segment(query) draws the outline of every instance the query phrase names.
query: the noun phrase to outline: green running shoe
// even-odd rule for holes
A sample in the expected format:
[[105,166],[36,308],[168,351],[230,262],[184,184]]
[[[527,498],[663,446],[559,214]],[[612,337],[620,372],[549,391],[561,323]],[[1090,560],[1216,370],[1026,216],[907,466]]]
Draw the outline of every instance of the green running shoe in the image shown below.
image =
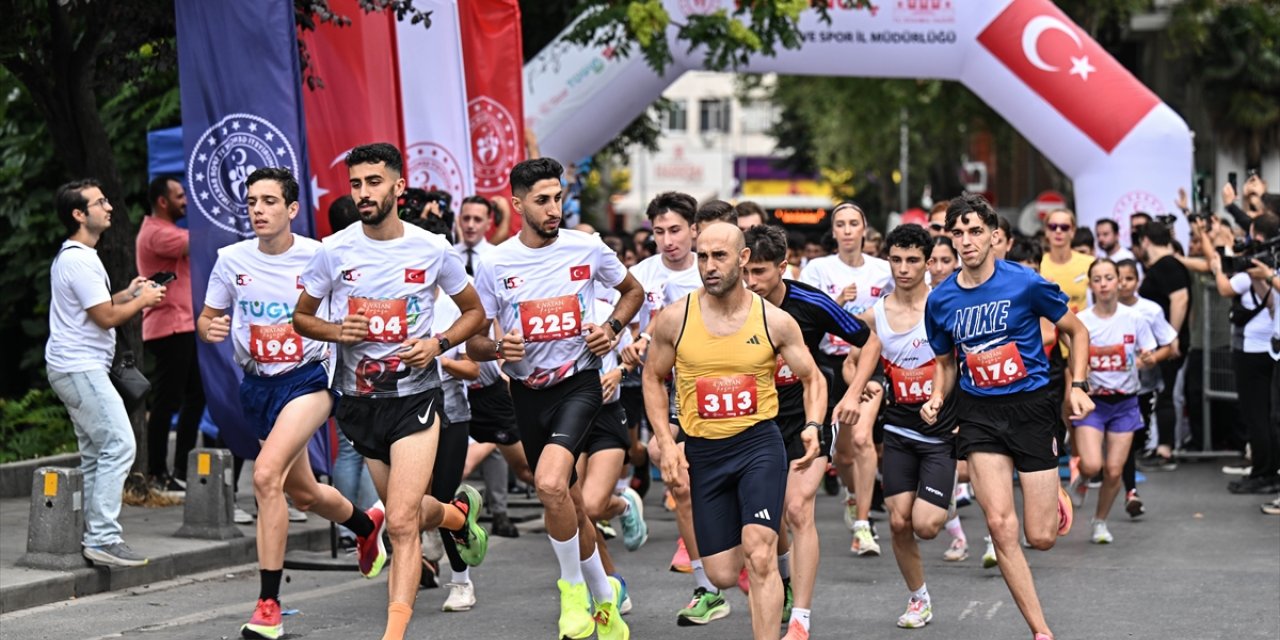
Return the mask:
[[790,579],[783,580],[784,588],[784,600],[782,612],[782,624],[785,625],[789,623],[794,602],[794,597]]
[[596,631],[596,623],[592,616],[589,605],[588,589],[585,583],[571,584],[562,579],[556,582],[560,592],[560,614],[558,622],[559,636],[562,640],[583,640],[590,637]]
[[598,640],[630,640],[629,627],[620,614],[620,606],[623,588],[619,580],[611,576],[607,579],[612,589],[611,598],[604,602],[595,602],[595,612],[593,617]]
[[463,529],[451,533],[456,544],[459,555],[466,565],[473,567],[479,566],[483,561],[487,553],[487,546],[488,534],[478,521],[483,505],[483,500],[480,493],[470,485],[463,484],[455,496],[453,504],[463,511],[466,517]]
[[725,600],[722,594],[709,592],[704,587],[698,587],[695,591],[692,599],[687,607],[679,611],[677,615],[677,625],[682,626],[702,625],[728,616],[731,610],[729,603]]

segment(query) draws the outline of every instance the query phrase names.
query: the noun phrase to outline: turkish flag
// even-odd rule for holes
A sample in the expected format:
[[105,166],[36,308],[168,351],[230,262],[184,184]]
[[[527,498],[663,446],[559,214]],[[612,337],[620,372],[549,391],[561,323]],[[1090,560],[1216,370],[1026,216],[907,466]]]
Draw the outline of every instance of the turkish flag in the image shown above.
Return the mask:
[[1153,93],[1073,22],[1049,0],[1014,0],[976,39],[1029,87],[1109,154],[1125,137],[1160,101]]
[[589,265],[581,265],[579,266],[571,267],[570,274],[571,281],[577,281],[588,280],[591,276],[591,269]]
[[[510,198],[509,176],[511,169],[525,157],[523,95],[523,64],[520,8],[517,0],[468,0],[458,5],[466,79],[473,162],[476,192],[486,197]],[[519,216],[513,213],[508,221],[513,235],[519,227]]]
[[405,270],[404,281],[407,283],[425,283],[425,269],[420,269],[406,268]]
[[366,14],[356,0],[330,0],[331,11],[352,20],[349,26],[337,27],[329,23],[317,24],[316,30],[302,32],[301,38],[310,56],[309,73],[318,78],[322,86],[303,88],[309,159],[313,184],[311,190],[318,239],[331,234],[328,211],[334,200],[350,193],[345,157],[353,146],[382,141],[404,149],[396,58],[395,19],[391,11]]

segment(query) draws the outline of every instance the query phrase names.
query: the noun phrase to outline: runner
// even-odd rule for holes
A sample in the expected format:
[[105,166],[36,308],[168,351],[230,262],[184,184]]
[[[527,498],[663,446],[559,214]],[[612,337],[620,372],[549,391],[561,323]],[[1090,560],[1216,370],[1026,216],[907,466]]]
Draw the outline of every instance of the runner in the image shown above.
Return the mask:
[[927,339],[924,320],[929,288],[924,282],[926,254],[934,243],[924,229],[915,225],[900,225],[888,235],[889,262],[896,278],[894,292],[879,301],[860,318],[875,327],[875,339],[865,350],[879,354],[889,387],[885,395],[883,469],[885,501],[889,509],[895,559],[911,594],[905,613],[896,620],[900,628],[922,628],[934,617],[917,539],[933,540],[942,528],[952,507],[956,470],[953,435],[955,403],[945,403],[938,419],[930,425],[921,419],[920,408],[932,393],[935,359]]
[[[853,536],[850,550],[857,555],[879,555],[880,549],[871,530],[869,517],[877,469],[877,458],[873,430],[877,417],[875,411],[860,411],[860,391],[850,397],[846,392],[846,378],[842,373],[851,345],[829,335],[824,340],[821,357],[816,359],[830,385],[828,400],[834,408],[831,413],[834,422],[843,428],[836,431],[836,466],[845,485],[845,521]],[[820,289],[855,316],[870,308],[876,299],[889,294],[893,288],[893,278],[887,261],[862,253],[863,237],[867,227],[865,215],[858,205],[847,202],[836,206],[831,215],[833,235],[838,244],[838,253],[813,260],[801,272],[801,281]],[[859,416],[852,424],[840,419],[841,412],[848,418]]]
[[1114,262],[1102,257],[1089,268],[1090,289],[1095,304],[1080,314],[1079,319],[1089,331],[1089,378],[1090,396],[1095,400],[1095,410],[1083,418],[1074,420],[1073,449],[1080,458],[1079,473],[1071,482],[1068,491],[1076,507],[1083,506],[1088,489],[1088,480],[1101,470],[1103,478],[1092,526],[1091,542],[1106,545],[1114,540],[1105,521],[1121,487],[1123,469],[1129,458],[1134,433],[1143,427],[1143,419],[1138,406],[1139,370],[1150,370],[1160,361],[1168,358],[1172,350],[1169,340],[1159,345],[1152,332],[1149,323],[1136,311],[1118,302],[1119,271]]
[[256,237],[221,249],[212,271],[203,310],[197,320],[197,335],[207,343],[220,343],[232,336],[237,363],[246,371],[239,391],[245,419],[256,432],[262,448],[254,464],[254,494],[258,506],[257,543],[261,591],[251,620],[240,628],[242,637],[276,639],[283,635],[280,594],[288,525],[286,494],[300,510],[314,512],[353,531],[357,536],[358,566],[365,578],[378,576],[387,557],[381,539],[385,516],[380,502],[366,513],[357,509],[333,487],[317,483],[309,462],[307,443],[328,418],[333,406],[328,345],[298,336],[290,323],[292,306],[296,303],[298,278],[321,243],[292,233],[289,222],[298,215],[298,183],[286,168],[260,168],[246,179],[248,214]]
[[[479,565],[487,550],[487,533],[476,523],[482,504],[472,488],[445,505],[428,494],[440,440],[443,405],[439,374],[434,359],[479,330],[483,317],[476,291],[468,284],[462,263],[443,238],[402,221],[394,214],[398,197],[405,189],[402,154],[391,144],[377,143],[354,148],[346,158],[352,193],[362,221],[326,238],[307,266],[299,282],[303,288],[294,313],[294,329],[305,338],[339,343],[340,370],[335,385],[344,396],[335,415],[355,450],[364,456],[377,490],[386,505],[386,525],[394,549],[388,592],[389,603],[384,640],[400,640],[408,627],[422,569],[420,532],[439,527],[455,533],[461,556],[470,566]],[[461,310],[459,320],[440,335],[432,335],[433,309],[437,286],[450,296]],[[316,316],[325,297],[336,314],[346,313],[339,324]]]
[[[806,452],[801,436],[805,421],[803,390],[799,379],[783,359],[778,357],[775,379],[779,401],[777,422],[782,432],[789,466],[784,503],[784,519],[794,541],[794,554],[790,554],[786,528],[779,531],[779,569],[784,585],[783,624],[789,624],[787,640],[806,638],[809,632],[814,589],[819,562],[819,543],[814,511],[816,494],[825,474],[833,435],[830,426],[820,428],[820,459],[801,470],[799,462]],[[866,345],[870,330],[814,286],[782,278],[787,265],[787,237],[779,227],[760,225],[745,231],[745,241],[750,253],[750,260],[744,272],[744,279],[749,289],[791,316],[797,323],[809,352],[816,357],[824,336],[830,334],[858,347]],[[857,372],[863,375],[850,384],[848,393],[860,393],[874,369],[875,355],[871,349],[863,349],[859,356],[870,361],[858,363]]]
[[[598,236],[560,229],[563,167],[551,158],[540,158],[519,163],[511,172],[512,206],[524,219],[518,236],[506,241],[486,255],[476,270],[476,285],[488,319],[468,345],[468,352],[474,360],[504,359],[503,369],[512,380],[511,393],[523,446],[533,472],[539,498],[545,509],[546,528],[561,571],[559,633],[562,638],[585,638],[594,633],[603,639],[629,637],[629,628],[618,614],[622,584],[606,575],[596,547],[595,526],[587,516],[574,465],[602,403],[600,361],[640,305],[643,295],[640,286]],[[609,319],[595,317],[592,306],[597,282],[621,292],[617,307]],[[496,342],[483,333],[495,322],[500,339]],[[594,603],[595,617],[591,615],[588,590]]]
[[[777,534],[782,519],[787,467],[782,435],[773,420],[778,410],[778,395],[774,383],[777,354],[781,354],[804,386],[805,424],[800,435],[806,452],[798,462],[799,472],[809,468],[819,453],[819,433],[826,405],[824,380],[806,349],[798,326],[794,319],[741,286],[742,272],[750,256],[741,231],[731,224],[713,223],[701,231],[696,257],[704,286],[657,317],[644,380],[646,408],[665,453],[661,462],[664,483],[683,484],[682,469],[687,472],[697,539],[708,578],[721,589],[736,583],[745,562],[750,582],[749,599],[755,638],[777,638],[784,596],[777,564]],[[666,419],[670,407],[664,376],[673,367],[687,455],[676,447]]]
[[[1051,401],[1048,393],[1047,360],[1042,346],[1039,317],[1050,318],[1073,344],[1088,344],[1088,331],[1066,307],[1066,299],[1058,287],[1026,268],[995,258],[991,250],[992,233],[997,227],[997,215],[981,196],[967,195],[951,200],[945,222],[962,259],[962,271],[936,288],[928,298],[925,325],[936,363],[932,394],[920,411],[927,425],[938,423],[945,398],[957,405],[957,456],[967,459],[974,487],[997,550],[1000,569],[1017,605],[1038,640],[1052,638],[1035,591],[1032,574],[1021,549],[1011,480],[1016,469],[1024,497],[1025,536],[1032,549],[1051,549],[1058,535],[1064,535],[1071,526],[1071,504],[1057,479],[1057,451],[1055,427],[1063,408]],[[1072,387],[1068,407],[1071,419],[1083,419],[1093,408],[1087,393],[1087,352],[1082,349],[1071,352]],[[958,346],[965,355],[964,367],[957,366],[955,350]]]

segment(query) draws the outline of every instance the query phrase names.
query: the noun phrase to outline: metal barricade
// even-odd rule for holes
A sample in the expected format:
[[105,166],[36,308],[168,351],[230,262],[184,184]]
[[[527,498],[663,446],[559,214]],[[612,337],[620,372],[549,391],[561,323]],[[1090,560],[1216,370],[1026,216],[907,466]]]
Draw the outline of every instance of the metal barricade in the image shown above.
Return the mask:
[[1197,301],[1196,318],[1198,323],[1199,347],[1202,351],[1202,426],[1204,454],[1215,455],[1226,455],[1232,452],[1212,452],[1212,405],[1215,400],[1234,402],[1238,400],[1231,352],[1232,326],[1228,315],[1233,301],[1218,294],[1213,279],[1202,276],[1196,279],[1199,296]]

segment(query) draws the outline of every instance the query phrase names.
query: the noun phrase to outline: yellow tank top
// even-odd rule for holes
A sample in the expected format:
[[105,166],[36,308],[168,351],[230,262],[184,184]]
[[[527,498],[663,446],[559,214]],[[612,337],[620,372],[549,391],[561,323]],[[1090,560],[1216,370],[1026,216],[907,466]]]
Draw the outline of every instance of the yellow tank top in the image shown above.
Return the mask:
[[688,436],[717,439],[733,436],[758,423],[776,417],[778,406],[774,377],[776,365],[775,350],[766,327],[763,300],[757,295],[751,293],[751,308],[742,327],[729,336],[713,336],[706,328],[701,314],[698,292],[689,294],[683,329],[676,346],[676,388],[681,426]]

